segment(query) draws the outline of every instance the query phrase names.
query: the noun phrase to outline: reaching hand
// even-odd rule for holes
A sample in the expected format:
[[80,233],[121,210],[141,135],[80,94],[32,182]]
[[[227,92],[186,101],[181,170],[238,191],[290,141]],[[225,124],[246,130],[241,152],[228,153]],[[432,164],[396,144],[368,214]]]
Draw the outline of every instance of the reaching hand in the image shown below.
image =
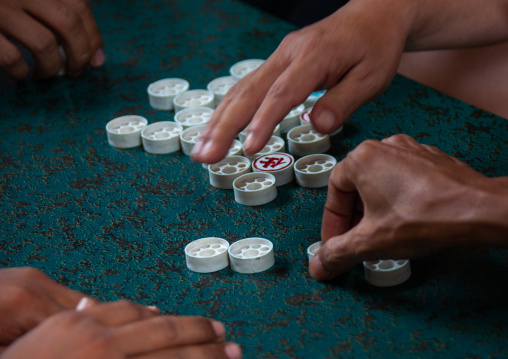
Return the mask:
[[0,68],[15,80],[23,80],[29,74],[29,67],[20,50],[10,39],[13,39],[30,51],[33,56],[35,64],[34,71],[34,78],[43,79],[56,75],[63,68],[62,59],[58,47],[61,43],[66,55],[65,71],[68,76],[78,76],[88,64],[95,67],[102,65],[105,61],[101,34],[94,19],[88,0],[0,0]]

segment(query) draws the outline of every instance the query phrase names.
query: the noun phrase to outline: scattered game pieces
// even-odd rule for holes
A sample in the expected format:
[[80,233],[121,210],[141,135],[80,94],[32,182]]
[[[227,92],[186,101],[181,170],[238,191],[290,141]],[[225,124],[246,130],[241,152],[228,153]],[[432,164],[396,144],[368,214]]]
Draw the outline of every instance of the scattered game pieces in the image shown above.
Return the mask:
[[183,92],[179,94],[174,97],[173,102],[174,108],[176,113],[184,109],[192,107],[204,107],[215,108],[215,103],[214,94],[207,90],[195,89],[197,90],[190,90]]
[[141,116],[131,115],[119,117],[108,122],[106,126],[107,137],[110,145],[117,148],[130,148],[140,146],[142,142],[141,139],[141,131],[148,123],[147,119]]
[[314,243],[307,248],[307,253],[309,262],[311,261],[317,252],[318,252],[322,245],[322,242],[320,241]]
[[185,254],[187,266],[192,271],[200,273],[209,273],[218,271],[227,267],[229,263],[228,258],[228,254],[229,242],[224,239],[215,237],[209,237],[196,240],[188,244],[185,248]]
[[212,108],[206,107],[190,107],[176,113],[174,117],[174,121],[182,125],[183,129],[186,129],[193,126],[204,125],[208,123],[214,111]]
[[306,156],[312,154],[319,154],[328,151],[331,145],[329,136],[318,132],[310,125],[302,125],[295,127],[289,131],[287,136],[289,152],[296,156]]
[[178,123],[167,121],[152,123],[143,128],[141,135],[144,150],[149,153],[158,154],[166,154],[178,151],[180,150],[180,134],[183,130],[182,126]]
[[258,68],[264,61],[265,60],[257,59],[247,59],[249,60],[244,60],[239,62],[235,64],[230,68],[230,72],[231,76],[237,80],[240,80],[251,72]]
[[317,188],[327,186],[333,167],[336,165],[337,161],[334,157],[324,154],[316,154],[303,157],[296,161],[294,168],[296,180],[300,186],[310,188]]
[[217,163],[208,165],[209,178],[210,184],[216,188],[225,189],[233,189],[233,181],[242,175],[250,172],[251,161],[247,158],[242,156],[228,156]]
[[264,271],[273,266],[275,262],[273,247],[272,241],[262,238],[245,238],[234,243],[230,246],[228,251],[229,255],[230,265],[233,270],[240,273],[256,273]]
[[174,108],[173,100],[177,95],[186,91],[189,89],[189,84],[186,80],[178,78],[167,78],[155,82],[149,85],[147,89],[149,100],[151,107],[157,110],[162,110],[166,111],[171,110]]
[[216,79],[212,81],[207,85],[207,89],[214,94],[215,98],[215,105],[216,107],[223,98],[224,98],[229,89],[235,85],[237,81],[234,77],[230,76],[225,76]]
[[253,173],[248,173],[240,176],[234,180],[233,185],[235,201],[243,205],[252,206],[264,205],[277,197],[276,180],[273,174],[261,172],[255,172]]
[[409,279],[411,275],[410,263],[408,259],[400,260],[395,260],[387,259],[389,260],[367,261],[363,262],[366,281],[375,286],[385,287],[390,286],[394,286],[402,283]]
[[270,154],[261,156],[254,160],[252,164],[252,168],[254,172],[263,172],[272,174],[276,180],[276,186],[280,186],[288,183],[294,180],[294,159],[291,155],[284,153],[274,153]]

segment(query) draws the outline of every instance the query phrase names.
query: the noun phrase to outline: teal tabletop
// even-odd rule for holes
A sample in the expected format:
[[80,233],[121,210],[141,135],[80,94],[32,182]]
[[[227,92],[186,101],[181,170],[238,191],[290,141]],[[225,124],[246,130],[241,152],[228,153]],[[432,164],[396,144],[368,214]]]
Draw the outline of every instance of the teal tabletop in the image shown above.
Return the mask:
[[[112,0],[91,2],[104,39],[107,62],[102,68],[89,70],[78,79],[60,77],[47,81],[15,84],[3,79],[0,101],[0,263],[3,267],[34,266],[63,284],[106,301],[125,299],[159,307],[164,313],[209,316],[226,323],[229,339],[242,345],[245,358],[484,358],[508,356],[508,285],[508,251],[491,249],[454,249],[411,261],[412,277],[400,286],[381,288],[366,283],[361,265],[330,283],[318,283],[308,275],[306,247],[319,240],[322,209],[326,196],[326,188],[311,189],[298,186],[295,182],[279,187],[276,199],[262,206],[246,207],[235,202],[232,190],[218,189],[210,185],[207,171],[181,152],[162,155],[147,154],[142,147],[118,150],[108,144],[105,127],[112,118],[129,114],[143,116],[151,123],[174,119],[174,113],[151,109],[146,88],[156,80],[173,77],[187,79],[191,89],[203,89],[214,78],[228,75],[230,66],[243,59],[266,59],[293,26],[240,2],[229,0]],[[339,160],[362,141],[404,133],[460,159],[490,177],[508,175],[508,121],[401,77],[396,77],[383,95],[359,109],[334,139],[328,153]],[[274,245],[275,265],[267,271],[245,275],[227,268],[210,274],[194,273],[186,267],[184,247],[195,239],[214,236],[233,242],[246,237],[268,238]]]

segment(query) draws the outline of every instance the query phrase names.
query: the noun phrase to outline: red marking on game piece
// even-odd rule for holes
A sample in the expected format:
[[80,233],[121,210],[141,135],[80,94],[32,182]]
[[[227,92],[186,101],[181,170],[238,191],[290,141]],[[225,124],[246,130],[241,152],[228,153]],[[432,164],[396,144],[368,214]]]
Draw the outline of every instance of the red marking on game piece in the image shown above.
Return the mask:
[[312,110],[312,108],[310,108],[306,110],[301,114],[301,120],[306,123],[310,124],[311,122],[310,118],[310,114]]
[[253,166],[256,170],[264,172],[277,171],[287,168],[293,164],[294,160],[290,155],[282,153],[275,153],[273,154],[269,154],[259,157],[254,161]]

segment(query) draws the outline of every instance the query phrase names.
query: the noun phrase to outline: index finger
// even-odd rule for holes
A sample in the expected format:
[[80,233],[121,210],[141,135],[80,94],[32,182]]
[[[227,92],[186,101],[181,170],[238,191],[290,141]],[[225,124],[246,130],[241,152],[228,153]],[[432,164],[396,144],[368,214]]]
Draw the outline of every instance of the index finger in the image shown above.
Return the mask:
[[354,224],[354,219],[356,212],[356,203],[358,199],[358,193],[355,184],[351,178],[348,168],[349,164],[347,156],[343,161],[339,162],[334,168],[330,177],[328,188],[327,197],[324,208],[322,223],[321,234],[322,240],[325,241],[335,236],[341,235],[351,229]]

